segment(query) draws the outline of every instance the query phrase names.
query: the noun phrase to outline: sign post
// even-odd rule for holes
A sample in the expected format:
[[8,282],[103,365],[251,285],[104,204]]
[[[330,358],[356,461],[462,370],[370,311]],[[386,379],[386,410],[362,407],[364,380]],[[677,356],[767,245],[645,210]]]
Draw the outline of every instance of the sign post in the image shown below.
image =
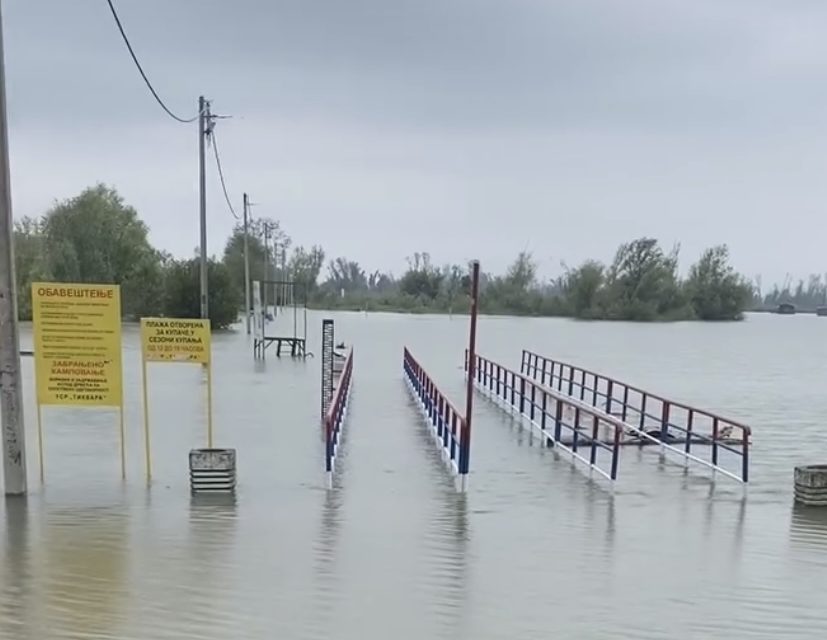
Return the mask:
[[471,288],[470,294],[471,298],[470,321],[468,355],[468,374],[466,396],[466,415],[461,431],[461,444],[458,469],[460,477],[460,491],[465,492],[467,487],[470,459],[470,444],[472,425],[474,387],[476,360],[476,344],[477,322],[479,307],[479,283],[480,263],[476,259],[471,265],[472,272],[470,284]]
[[143,406],[146,470],[147,480],[151,479],[151,457],[147,373],[147,362],[186,363],[202,364],[206,368],[207,382],[207,440],[209,449],[213,446],[211,351],[211,329],[209,319],[141,318],[141,325]]
[[42,405],[61,405],[91,407],[119,407],[120,445],[122,477],[126,476],[122,373],[121,318],[120,289],[118,285],[56,283],[32,283],[32,292],[37,403],[38,442],[41,482],[44,478]]

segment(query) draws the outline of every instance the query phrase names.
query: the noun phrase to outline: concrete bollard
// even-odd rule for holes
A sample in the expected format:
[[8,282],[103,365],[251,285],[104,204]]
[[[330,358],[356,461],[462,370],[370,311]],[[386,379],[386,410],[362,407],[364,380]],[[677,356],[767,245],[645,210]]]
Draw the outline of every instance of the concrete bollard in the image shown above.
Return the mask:
[[818,506],[827,507],[827,465],[812,465],[806,466],[796,467],[794,473],[794,489],[795,501],[801,504],[809,506]]

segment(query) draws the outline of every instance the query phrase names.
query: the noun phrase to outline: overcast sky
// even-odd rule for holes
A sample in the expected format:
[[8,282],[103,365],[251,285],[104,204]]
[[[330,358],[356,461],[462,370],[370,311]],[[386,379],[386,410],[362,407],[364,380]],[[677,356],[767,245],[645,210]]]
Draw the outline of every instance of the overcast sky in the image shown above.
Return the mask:
[[[680,241],[685,265],[711,244],[729,243],[737,269],[770,281],[827,270],[827,36],[827,1],[807,0],[118,0],[116,5],[136,51],[159,92],[174,111],[193,116],[199,92],[213,101],[214,111],[234,116],[219,123],[217,132],[229,190],[239,209],[244,189],[258,205],[252,213],[279,218],[298,244],[322,244],[329,255],[357,258],[367,268],[402,270],[406,254],[427,250],[438,263],[480,257],[484,270],[501,271],[520,249],[532,250],[546,275],[590,257],[609,260],[619,242],[648,234],[669,246]],[[104,0],[3,0],[14,208],[15,216],[32,215],[100,180],[116,187],[149,225],[155,246],[189,257],[198,243],[197,130],[170,120],[153,102],[124,49]],[[234,222],[224,203],[213,165],[208,174],[209,251],[219,254]]]

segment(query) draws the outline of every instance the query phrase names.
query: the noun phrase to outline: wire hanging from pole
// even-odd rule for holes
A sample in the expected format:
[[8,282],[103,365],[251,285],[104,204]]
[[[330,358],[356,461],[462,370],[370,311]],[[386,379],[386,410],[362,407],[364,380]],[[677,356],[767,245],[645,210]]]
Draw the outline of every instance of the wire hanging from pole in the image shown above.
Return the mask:
[[163,101],[151,83],[143,69],[133,49],[124,29],[113,3],[112,0],[107,0],[107,2],[118,29],[134,63],[146,85],[156,101],[169,116],[180,123],[191,123],[196,121],[201,114],[197,114],[191,118],[181,118],[170,110]]
[[224,177],[218,149],[217,145],[217,141],[214,129],[211,129],[210,135],[218,172],[223,193],[225,200],[230,212],[236,220],[240,219],[235,211],[228,194]]

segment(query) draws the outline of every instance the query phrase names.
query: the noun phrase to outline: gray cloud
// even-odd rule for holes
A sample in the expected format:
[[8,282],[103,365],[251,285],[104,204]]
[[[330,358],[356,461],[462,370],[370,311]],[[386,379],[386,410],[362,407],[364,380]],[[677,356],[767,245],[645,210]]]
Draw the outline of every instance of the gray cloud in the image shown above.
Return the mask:
[[[298,243],[322,242],[331,254],[357,255],[370,267],[401,269],[406,254],[428,248],[438,261],[482,257],[487,268],[500,270],[519,249],[532,248],[550,273],[560,260],[609,259],[618,242],[643,234],[682,244],[687,261],[709,244],[728,241],[740,269],[778,280],[787,272],[824,271],[817,220],[827,196],[822,175],[826,164],[824,118],[827,87],[827,6],[819,2],[774,2],[755,0],[638,1],[444,0],[264,1],[120,0],[116,3],[137,51],[154,83],[173,109],[191,115],[200,91],[213,98],[216,110],[235,116],[218,127],[229,185],[238,200],[243,188],[261,203],[256,212],[282,218]],[[103,0],[5,0],[4,9],[15,206],[17,215],[40,213],[54,198],[65,197],[100,179],[116,184],[150,224],[156,244],[185,255],[197,244],[196,130],[168,121],[148,95],[124,51]],[[218,253],[233,221],[223,207],[215,175],[210,178],[210,246]],[[793,244],[782,241],[798,229],[807,231]]]

